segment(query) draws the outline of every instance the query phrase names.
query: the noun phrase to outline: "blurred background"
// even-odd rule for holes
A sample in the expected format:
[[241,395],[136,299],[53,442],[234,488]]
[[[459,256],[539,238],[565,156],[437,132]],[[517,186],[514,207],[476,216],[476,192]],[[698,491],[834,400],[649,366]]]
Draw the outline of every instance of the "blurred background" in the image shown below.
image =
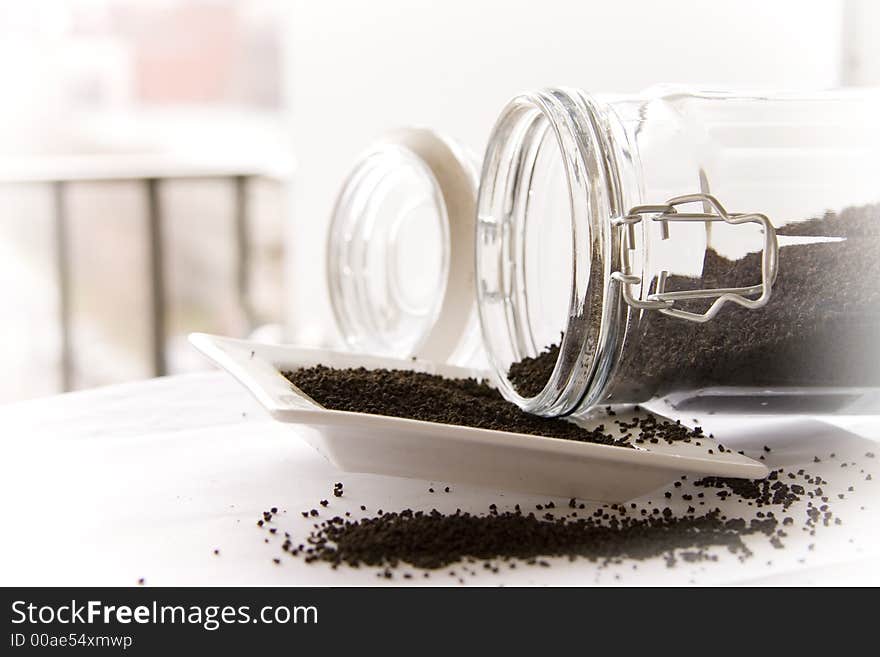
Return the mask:
[[519,90],[566,84],[603,92],[629,92],[663,81],[710,86],[807,89],[880,84],[880,3],[867,0],[671,2],[542,0],[427,1],[173,0],[0,0],[0,289],[7,303],[0,344],[0,402],[197,369],[206,366],[184,341],[188,331],[202,331],[324,346],[339,345],[324,278],[324,247],[328,219],[341,182],[355,157],[378,135],[402,125],[432,126],[479,154],[499,109]]

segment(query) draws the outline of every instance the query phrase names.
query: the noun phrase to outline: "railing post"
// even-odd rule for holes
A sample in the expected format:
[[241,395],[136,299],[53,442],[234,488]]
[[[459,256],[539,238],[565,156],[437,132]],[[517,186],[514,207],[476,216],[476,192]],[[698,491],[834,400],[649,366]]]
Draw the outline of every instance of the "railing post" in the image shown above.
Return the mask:
[[65,194],[66,184],[62,181],[54,181],[50,183],[52,192],[55,247],[56,280],[57,284],[60,343],[60,368],[61,388],[63,392],[71,391],[73,384],[73,369],[71,339],[70,265],[67,213]]
[[152,350],[153,372],[154,376],[164,376],[167,372],[166,349],[166,314],[164,260],[164,252],[162,240],[162,222],[159,192],[159,178],[146,178],[145,182],[147,197],[147,216],[149,239],[149,269],[151,290]]
[[234,219],[236,234],[237,266],[237,295],[239,306],[244,314],[249,332],[255,328],[256,320],[251,302],[250,291],[250,237],[248,191],[248,177],[244,175],[238,175],[233,178],[234,190]]

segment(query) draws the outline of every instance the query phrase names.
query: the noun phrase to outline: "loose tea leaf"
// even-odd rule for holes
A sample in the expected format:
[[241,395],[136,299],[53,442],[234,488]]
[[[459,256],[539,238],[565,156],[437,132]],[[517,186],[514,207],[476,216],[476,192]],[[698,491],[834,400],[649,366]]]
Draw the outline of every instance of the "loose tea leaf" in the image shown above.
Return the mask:
[[325,408],[457,425],[551,437],[623,447],[632,447],[626,439],[612,436],[602,425],[594,429],[586,429],[566,420],[539,417],[525,412],[503,398],[499,392],[483,382],[472,379],[451,379],[432,374],[400,370],[337,369],[319,365],[283,373],[288,380]]
[[[482,516],[464,512],[444,514],[437,511],[423,512],[409,509],[354,521],[347,521],[337,516],[323,522],[310,536],[302,553],[307,562],[323,561],[334,565],[396,567],[402,562],[418,568],[438,569],[470,558],[480,560],[516,559],[534,563],[536,558],[557,556],[586,558],[592,561],[631,558],[639,560],[668,554],[672,549],[692,550],[692,561],[711,558],[705,549],[711,546],[724,546],[732,552],[745,556],[751,554],[742,538],[751,534],[773,535],[777,523],[758,519],[747,522],[734,519],[722,520],[720,510],[674,517],[668,508],[646,517],[626,516],[625,505],[616,505],[606,521],[604,513],[586,518],[555,517],[550,514],[544,520],[523,511],[497,512]],[[295,556],[302,552],[290,541],[281,548]]]
[[558,357],[560,348],[559,344],[551,344],[543,352],[535,357],[527,357],[511,365],[507,376],[517,393],[526,398],[534,397],[541,392],[549,380]]
[[[880,386],[880,285],[880,204],[849,208],[807,221],[787,224],[776,231],[782,237],[826,237],[830,240],[780,246],[778,272],[769,303],[761,309],[748,309],[729,302],[710,322],[699,324],[651,312],[644,313],[635,327],[609,388],[613,388],[619,401],[640,402],[672,392],[719,386],[768,388],[786,386]],[[749,286],[761,281],[762,254],[753,252],[734,262],[707,247],[701,277],[669,276],[666,291]],[[533,358],[526,358],[509,366],[508,379],[524,397],[538,394],[549,379],[559,354],[559,346],[555,343]],[[676,307],[695,312],[706,311],[706,300],[677,301]]]
[[[541,515],[524,511],[518,503],[504,512],[492,503],[485,514],[402,509],[352,520],[335,514],[315,524],[305,538],[298,540],[285,531],[281,551],[310,563],[327,563],[334,568],[367,566],[381,569],[377,575],[392,579],[394,572],[411,567],[428,571],[455,566],[451,573],[461,581],[465,575],[475,575],[477,565],[494,573],[522,566],[550,567],[549,556],[596,561],[601,568],[631,560],[634,569],[639,561],[661,557],[669,568],[684,563],[716,561],[725,550],[743,561],[754,557],[753,549],[762,541],[780,550],[795,529],[814,536],[818,528],[841,525],[843,521],[832,512],[826,491],[831,487],[828,481],[803,469],[775,468],[767,479],[758,481],[710,476],[691,482],[684,475],[664,492],[665,506],[649,501],[588,506],[573,499],[557,507],[552,500],[534,507]],[[711,506],[710,496],[726,502],[727,511]],[[272,524],[273,514],[265,511],[261,520]],[[743,511],[734,512],[732,502],[736,502]],[[675,497],[687,504],[685,510]]]

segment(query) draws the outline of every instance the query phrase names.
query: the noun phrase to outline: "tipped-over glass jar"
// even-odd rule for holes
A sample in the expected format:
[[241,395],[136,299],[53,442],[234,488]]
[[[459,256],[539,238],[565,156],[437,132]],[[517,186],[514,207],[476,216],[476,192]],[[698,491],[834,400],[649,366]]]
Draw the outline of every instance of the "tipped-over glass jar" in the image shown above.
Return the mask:
[[644,402],[662,398],[679,408],[699,406],[709,398],[716,409],[731,405],[771,411],[846,409],[850,412],[876,411],[880,376],[880,96],[876,91],[843,91],[807,95],[697,91],[664,85],[633,97],[591,96],[577,90],[552,89],[518,96],[505,108],[492,132],[483,164],[477,211],[476,263],[477,299],[484,346],[503,394],[529,412],[550,416],[579,414],[597,405]]

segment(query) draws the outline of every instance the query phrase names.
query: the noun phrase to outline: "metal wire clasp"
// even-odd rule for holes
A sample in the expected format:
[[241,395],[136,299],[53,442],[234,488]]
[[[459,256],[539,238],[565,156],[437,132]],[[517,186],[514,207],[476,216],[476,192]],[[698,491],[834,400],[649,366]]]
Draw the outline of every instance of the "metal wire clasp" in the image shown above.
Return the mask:
[[[643,205],[632,207],[626,216],[612,218],[612,224],[625,230],[625,243],[622,252],[622,271],[614,271],[610,277],[621,284],[623,300],[630,306],[637,309],[656,310],[667,315],[700,323],[710,321],[725,303],[730,301],[751,309],[762,307],[769,301],[778,270],[778,246],[775,229],[766,215],[755,213],[728,213],[719,201],[711,194],[697,193],[673,198],[661,205]],[[646,217],[661,224],[661,239],[669,239],[669,221],[723,221],[730,224],[757,223],[763,227],[765,237],[761,263],[762,279],[760,283],[747,287],[706,289],[666,292],[665,286],[669,271],[660,271],[655,292],[650,294],[643,300],[635,298],[632,293],[632,286],[642,284],[642,277],[633,274],[630,262],[630,252],[635,249],[635,226]],[[716,299],[703,314],[674,308],[676,300],[707,299]],[[695,213],[678,212],[677,206],[696,202],[710,207],[715,212]]]

